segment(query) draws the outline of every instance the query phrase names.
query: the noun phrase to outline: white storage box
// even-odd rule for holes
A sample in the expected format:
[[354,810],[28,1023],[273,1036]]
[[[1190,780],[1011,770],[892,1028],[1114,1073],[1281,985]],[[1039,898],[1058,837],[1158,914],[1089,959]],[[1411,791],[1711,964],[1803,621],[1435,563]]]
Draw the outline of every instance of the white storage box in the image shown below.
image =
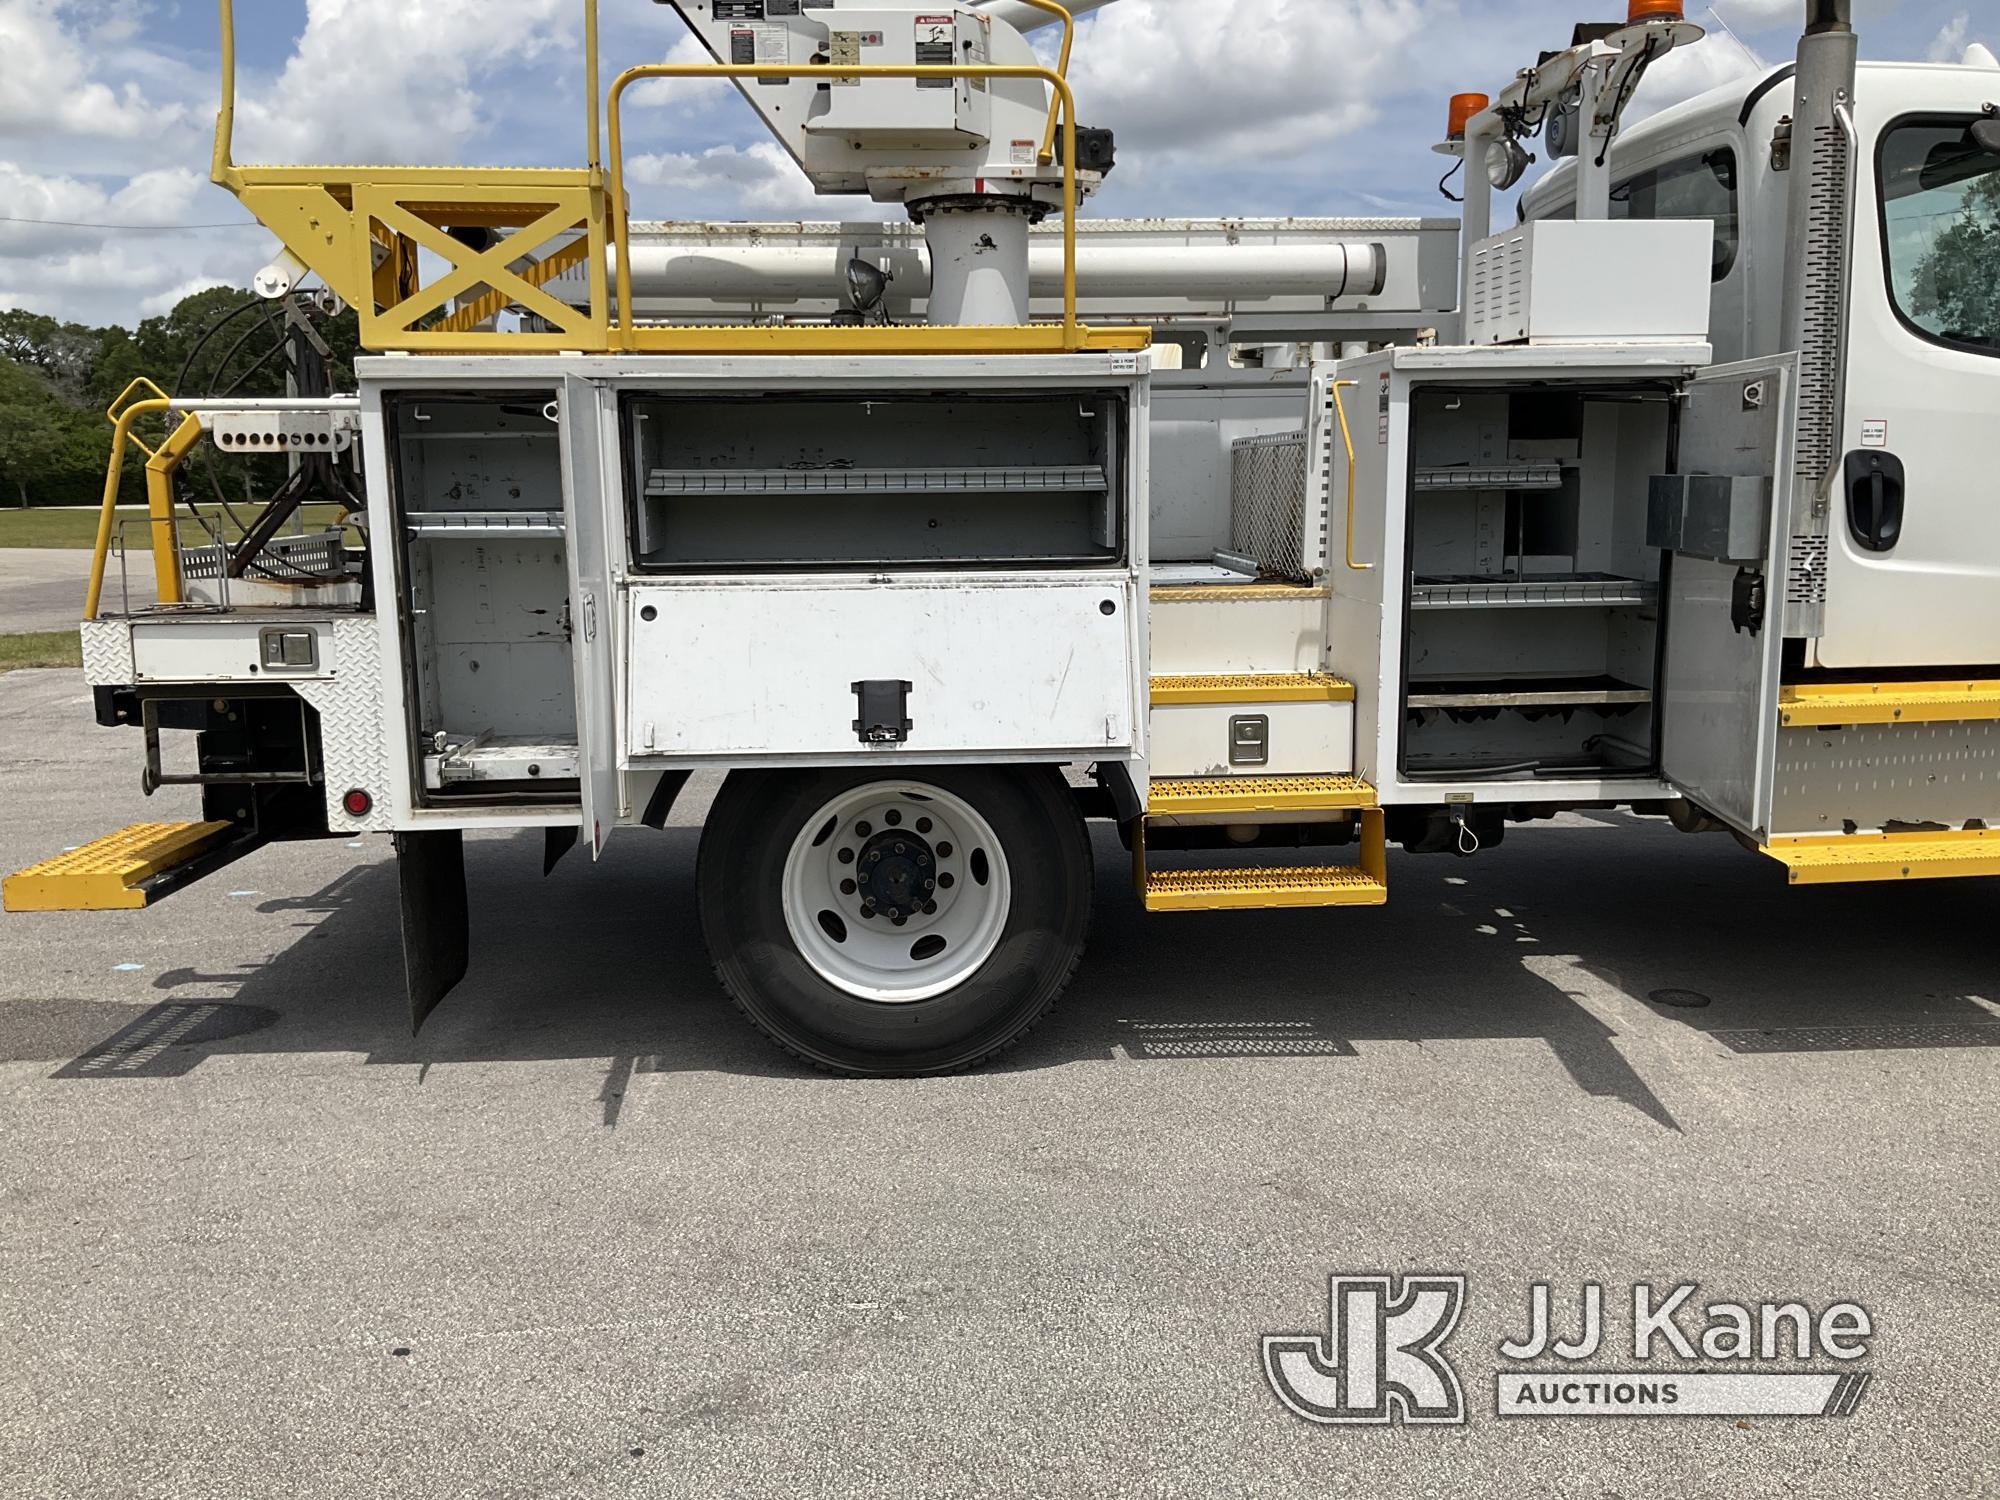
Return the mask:
[[1713,225],[1706,220],[1548,222],[1533,221],[1474,244],[1465,331],[1467,344],[1549,343],[1700,342],[1709,336]]

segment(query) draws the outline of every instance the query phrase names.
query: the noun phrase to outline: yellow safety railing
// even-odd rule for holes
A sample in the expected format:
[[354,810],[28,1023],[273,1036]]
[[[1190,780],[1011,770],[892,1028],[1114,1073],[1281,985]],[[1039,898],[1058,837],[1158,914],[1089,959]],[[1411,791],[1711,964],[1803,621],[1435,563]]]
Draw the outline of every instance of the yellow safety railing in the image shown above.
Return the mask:
[[[155,449],[136,434],[135,424],[144,417],[169,414],[173,403],[157,385],[143,377],[132,382],[105,411],[114,428],[111,456],[105,483],[83,618],[94,619],[99,613],[105,574],[116,522],[116,512],[128,447],[136,447],[147,456],[149,509],[157,587],[162,602],[179,603],[179,568],[172,535],[171,477],[191,443],[181,447],[187,422],[194,422],[199,436],[199,423],[190,416],[175,433]],[[155,479],[155,465],[160,465],[163,483]]]
[[[978,353],[1145,349],[1151,340],[1144,328],[1087,328],[1078,320],[1075,216],[1078,208],[1075,98],[1065,77],[1076,34],[1074,16],[1059,0],[1023,0],[1063,21],[1064,34],[1058,66],[972,64],[949,66],[721,64],[649,64],[620,74],[600,108],[598,3],[584,0],[588,167],[531,169],[237,165],[233,155],[237,55],[233,0],[220,0],[223,78],[211,173],[335,292],[358,310],[364,348],[418,352],[749,353],[772,352]],[[706,328],[638,325],[631,296],[631,248],[622,145],[621,106],[626,88],[644,78],[1032,79],[1048,85],[1052,97],[1038,160],[1050,164],[1062,130],[1064,242],[1062,322],[988,328],[755,323]],[[580,268],[589,281],[587,306],[577,307],[546,290],[557,275]],[[542,329],[504,332],[481,326],[511,307],[537,316]],[[503,230],[498,242],[479,249],[449,231],[470,228]],[[610,165],[607,184],[601,127],[608,124]]]
[[[622,99],[631,84],[649,79],[724,78],[785,78],[1034,79],[1047,83],[1055,93],[1064,144],[1062,196],[1064,266],[1061,347],[1070,351],[1087,347],[1091,336],[1078,319],[1076,216],[1079,202],[1076,174],[1076,116],[1073,90],[1058,71],[1037,65],[896,65],[810,64],[798,65],[693,63],[640,65],[626,70],[613,82],[608,101],[611,198],[623,205]],[[622,210],[615,215],[613,230],[618,317],[615,331],[622,350],[687,350],[693,343],[712,343],[715,330],[638,329],[634,318],[628,217]],[[993,348],[1019,342],[1017,335],[1034,330],[1035,324],[1024,328],[936,329],[956,342],[985,342],[978,336],[991,334]],[[914,332],[906,329],[766,329],[761,332],[864,334]]]

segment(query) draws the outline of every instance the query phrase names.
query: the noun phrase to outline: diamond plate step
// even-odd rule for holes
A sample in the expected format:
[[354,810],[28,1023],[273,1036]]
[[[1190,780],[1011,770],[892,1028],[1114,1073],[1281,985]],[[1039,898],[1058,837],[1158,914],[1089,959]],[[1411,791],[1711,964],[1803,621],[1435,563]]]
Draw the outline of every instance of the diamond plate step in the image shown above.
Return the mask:
[[1938,833],[1842,835],[1775,840],[1762,851],[1787,866],[1791,883],[1796,885],[1975,877],[2000,875],[2000,829]]
[[165,893],[157,881],[170,873],[225,847],[237,826],[227,822],[137,824],[8,876],[4,883],[4,907],[9,912],[140,910]]

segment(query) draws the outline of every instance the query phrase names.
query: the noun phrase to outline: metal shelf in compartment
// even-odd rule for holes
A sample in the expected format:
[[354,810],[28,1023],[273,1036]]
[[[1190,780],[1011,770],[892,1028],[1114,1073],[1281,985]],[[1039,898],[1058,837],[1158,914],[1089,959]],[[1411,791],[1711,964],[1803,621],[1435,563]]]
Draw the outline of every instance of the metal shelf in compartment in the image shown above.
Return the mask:
[[650,498],[731,496],[764,497],[796,495],[1105,492],[1109,482],[1103,466],[954,467],[695,470],[656,469],[650,472],[645,493]]
[[1412,608],[1426,610],[1453,609],[1576,607],[1643,607],[1657,603],[1658,587],[1650,582],[1608,574],[1574,573],[1510,578],[1465,575],[1417,577],[1412,590]]
[[561,511],[524,510],[495,512],[426,512],[412,515],[407,522],[411,535],[422,538],[453,538],[472,539],[558,537],[564,536],[564,519]]
[[1415,474],[1415,489],[1419,492],[1439,492],[1556,490],[1562,488],[1564,468],[1559,461],[1518,464],[1477,465],[1419,468]]
[[1572,707],[1624,707],[1648,704],[1654,699],[1651,690],[1607,677],[1583,679],[1523,679],[1510,682],[1412,681],[1406,701],[1407,709],[1558,709]]

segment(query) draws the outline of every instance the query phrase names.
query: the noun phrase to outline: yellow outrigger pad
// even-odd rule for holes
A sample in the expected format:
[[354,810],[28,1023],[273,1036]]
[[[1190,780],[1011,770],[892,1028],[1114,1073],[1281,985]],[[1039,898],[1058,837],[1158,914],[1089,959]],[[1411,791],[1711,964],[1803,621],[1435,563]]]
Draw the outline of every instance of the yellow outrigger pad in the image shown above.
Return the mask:
[[1795,885],[2000,876],[2000,830],[1966,830],[1962,831],[1842,835],[1776,839],[1762,851],[1788,867],[1790,882]]
[[137,824],[9,876],[4,881],[4,906],[8,912],[94,911],[143,909],[154,897],[146,882],[211,850],[238,830],[228,822]]

